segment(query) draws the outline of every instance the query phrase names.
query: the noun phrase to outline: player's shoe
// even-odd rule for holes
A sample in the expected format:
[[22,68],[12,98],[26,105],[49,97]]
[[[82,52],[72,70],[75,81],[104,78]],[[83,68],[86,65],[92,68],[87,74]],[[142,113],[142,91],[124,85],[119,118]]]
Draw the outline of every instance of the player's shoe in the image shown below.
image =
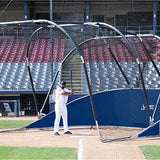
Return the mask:
[[63,133],[65,134],[72,134],[72,132],[68,131],[66,132]]
[[54,135],[61,135],[57,132],[55,132]]

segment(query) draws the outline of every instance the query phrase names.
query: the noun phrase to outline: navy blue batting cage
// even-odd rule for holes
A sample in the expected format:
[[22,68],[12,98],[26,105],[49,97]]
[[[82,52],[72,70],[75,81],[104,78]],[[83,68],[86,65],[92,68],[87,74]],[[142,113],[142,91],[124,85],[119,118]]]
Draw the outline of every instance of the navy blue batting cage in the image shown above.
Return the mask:
[[[54,115],[54,111],[45,116],[43,112],[47,101],[54,89],[58,86],[60,79],[63,79],[64,72],[71,73],[71,70],[76,69],[75,71],[81,70],[79,78],[80,80],[76,82],[70,82],[71,86],[76,83],[79,88],[75,86],[77,94],[89,94],[85,97],[74,101],[68,104],[69,120],[70,125],[96,125],[98,133],[102,142],[106,142],[114,140],[129,139],[133,138],[133,135],[137,135],[137,133],[143,133],[142,127],[154,126],[159,118],[159,95],[158,97],[159,90],[155,90],[159,87],[159,64],[158,47],[159,37],[151,35],[137,35],[123,32],[108,24],[104,23],[97,23],[67,24],[60,25],[46,20],[35,20],[31,21],[25,21],[0,23],[0,25],[31,24],[39,24],[41,26],[33,32],[28,42],[27,51],[27,65],[32,87],[34,100],[39,120],[26,127],[26,129],[33,128],[40,128],[53,127]],[[32,42],[37,38],[37,34],[41,39],[44,28],[49,28],[50,32],[51,46],[53,42],[53,39],[60,38],[64,39],[65,49],[65,55],[61,56],[61,51],[57,52],[61,59],[57,59],[53,54],[51,57],[51,75],[53,75],[47,95],[43,105],[40,109],[37,106],[37,101],[35,91],[35,86],[32,74],[30,70],[29,59]],[[107,132],[111,130],[110,126],[115,126],[114,129],[119,133],[113,134],[109,137]],[[81,62],[79,65],[73,64],[78,58]],[[72,70],[72,79],[77,76]],[[134,127],[135,130],[126,128],[124,127]],[[117,129],[116,126],[122,126]]]

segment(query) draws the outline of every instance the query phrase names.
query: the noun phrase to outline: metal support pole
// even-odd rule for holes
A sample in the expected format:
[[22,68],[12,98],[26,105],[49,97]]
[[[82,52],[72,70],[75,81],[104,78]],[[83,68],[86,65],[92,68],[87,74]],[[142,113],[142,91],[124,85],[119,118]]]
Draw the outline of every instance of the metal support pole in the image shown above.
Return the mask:
[[[86,1],[85,4],[85,22],[89,22],[90,20],[90,8],[89,1]],[[88,32],[89,28],[89,26],[85,26],[85,33],[89,33]],[[87,34],[86,34],[86,38],[88,38]]]
[[50,30],[51,39],[50,40],[51,46],[50,51],[51,49],[50,55],[51,53],[51,82],[53,79],[53,36],[52,38],[53,33],[53,29],[51,27]]
[[110,28],[112,29],[121,35],[129,45],[129,46],[133,53],[139,69],[140,76],[143,89],[145,99],[148,111],[149,120],[149,124],[153,124],[150,112],[149,106],[148,99],[146,91],[143,77],[141,69],[140,64],[138,57],[138,56],[135,50],[128,39],[118,30],[114,27],[108,24],[103,23],[99,23],[95,24],[93,23],[91,24],[97,25],[103,28]]
[[157,26],[157,0],[154,0],[153,3],[153,34],[154,36],[157,32],[157,28],[156,30]]
[[[51,90],[52,90],[58,75],[60,71],[61,66],[56,73],[56,74],[52,82],[49,90],[46,97],[44,102],[40,111],[40,115],[41,114],[45,106],[49,96],[50,92],[51,94]],[[40,119],[42,117],[37,117]]]
[[137,62],[138,64],[138,66],[140,74],[141,81],[143,90],[146,103],[148,113],[149,119],[150,126],[152,124],[153,124],[152,120],[149,106],[148,99],[146,91],[143,77],[142,72],[139,61]]
[[[28,2],[26,0],[24,3],[24,19],[25,21],[28,20]],[[28,30],[25,26],[24,31],[24,36],[26,40],[28,37]]]
[[85,22],[89,22],[90,20],[89,14],[90,10],[89,1],[86,1],[85,4],[86,5],[85,12]]
[[138,37],[140,40],[143,47],[146,52],[146,55],[148,58],[152,63],[155,69],[159,76],[160,76],[160,73],[154,61],[153,60],[153,59],[149,52],[142,39],[139,34]]
[[81,54],[82,65],[83,65],[86,78],[89,92],[90,100],[92,108],[94,118],[96,125],[96,129],[97,127],[98,134],[101,140],[101,135],[99,129],[97,116],[94,103],[92,93],[91,85],[90,84],[88,75],[86,66],[83,58]]
[[27,63],[27,66],[30,79],[32,88],[34,101],[36,110],[37,112],[38,117],[39,115],[39,111],[37,103],[35,91],[34,86],[33,80],[31,75],[30,66],[29,68],[29,63]]
[[7,9],[12,2],[14,0],[10,0],[3,10],[2,10],[0,14],[0,19],[1,17]]
[[[62,29],[62,25],[57,25],[56,23],[46,20],[29,20],[25,22],[23,21],[7,22],[0,22],[0,25],[11,25],[18,24],[20,25],[25,23],[26,24],[30,23],[34,23],[49,24],[53,26],[51,27],[56,27],[62,31],[69,39],[71,39],[75,46],[77,50],[81,57],[82,63],[83,63],[86,75],[86,79],[87,77],[88,78],[88,75],[86,69],[85,63],[83,57],[83,56],[80,49],[77,44],[73,39],[66,31],[66,29],[65,31],[63,27]],[[84,25],[90,25],[98,27],[107,27],[112,29],[121,35],[129,45],[129,46],[133,52],[133,53],[138,65],[139,65],[139,71],[142,77],[141,78],[141,80],[143,80],[143,76],[142,76],[141,69],[139,63],[138,57],[133,47],[130,43],[128,39],[118,30],[114,27],[108,24],[104,23],[84,23]],[[94,117],[96,122],[97,128],[98,129],[99,129],[98,127],[98,123],[97,118],[95,114],[97,113],[95,111]],[[94,104],[92,97],[92,93],[90,89],[89,89],[89,93],[91,100],[91,102],[92,100],[91,105],[93,101],[93,103]],[[87,83],[89,83],[89,86],[87,87],[91,88],[90,87],[89,79],[88,79],[87,79]],[[92,107],[93,111],[95,110],[94,106],[93,104]],[[142,89],[145,91],[145,88]],[[146,96],[145,98],[147,98]],[[149,107],[148,105],[147,107]]]
[[130,84],[130,83],[127,77],[123,71],[120,65],[112,51],[110,47],[108,46],[109,51],[111,55],[115,61],[122,74],[126,81],[129,86]]
[[[145,49],[146,53],[147,56],[149,60],[151,60],[152,63],[159,76],[160,76],[160,73],[156,65],[151,56],[144,43],[142,40],[142,39],[139,35],[138,37],[140,40],[142,44],[144,49]],[[160,95],[159,95],[156,105],[154,112],[150,121],[151,123],[152,124],[154,120],[155,115],[160,101]],[[148,111],[150,112],[150,110],[147,106]],[[151,113],[149,113],[149,114],[150,114]]]
[[28,20],[28,2],[26,0],[24,3],[24,20]]
[[156,104],[152,117],[152,120],[153,122],[156,114],[156,112],[158,108],[158,106],[160,102],[160,94],[159,94]]
[[[51,46],[51,53],[50,51],[51,55],[51,83],[53,80],[53,29],[51,26],[50,30],[50,34],[51,40],[50,38]],[[53,19],[53,4],[52,0],[50,0],[50,20],[52,23]]]
[[31,41],[34,36],[39,30],[43,29],[43,27],[41,27],[39,28],[33,32],[28,42],[27,49],[26,58],[27,56],[27,66],[29,75],[32,88],[33,95],[35,107],[37,112],[38,117],[39,115],[39,110],[37,104],[36,93],[35,92],[34,85],[31,73],[28,58],[29,60],[29,52]]

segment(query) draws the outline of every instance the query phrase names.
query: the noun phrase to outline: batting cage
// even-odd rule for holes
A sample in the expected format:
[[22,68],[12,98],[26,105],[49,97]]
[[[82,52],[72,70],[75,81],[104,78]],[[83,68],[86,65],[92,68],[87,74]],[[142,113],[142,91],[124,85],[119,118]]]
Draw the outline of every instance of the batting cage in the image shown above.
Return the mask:
[[[43,124],[43,127],[51,127],[53,122],[44,121],[49,117],[51,118],[54,112],[48,114],[44,113],[47,101],[50,95],[54,98],[53,94],[55,89],[59,84],[60,80],[66,80],[68,86],[66,87],[75,89],[75,93],[82,94],[87,94],[84,98],[76,100],[68,104],[69,111],[75,112],[75,107],[79,114],[84,111],[84,115],[79,118],[86,123],[85,119],[90,118],[94,120],[93,129],[95,124],[100,138],[103,142],[108,142],[116,140],[120,140],[131,139],[140,135],[145,131],[153,127],[159,123],[159,107],[158,109],[160,97],[158,89],[153,99],[151,90],[159,88],[160,65],[159,61],[159,42],[160,40],[158,36],[152,35],[144,35],[136,34],[119,30],[109,24],[96,22],[92,23],[70,24],[57,24],[53,22],[45,20],[34,20],[32,21],[25,21],[0,23],[1,26],[9,26],[18,25],[24,28],[24,38],[27,42],[26,49],[24,54],[27,72],[24,78],[32,91],[37,112],[39,118],[38,122],[33,123]],[[45,88],[48,92],[42,107],[37,106],[36,90]],[[29,36],[29,27],[34,28],[33,32]],[[72,119],[74,126],[76,122],[76,116]],[[36,67],[31,63],[36,61],[38,63]],[[154,107],[149,104],[151,100],[155,105]],[[47,67],[50,71],[45,73]],[[40,47],[36,48],[37,45],[41,43]],[[82,108],[77,108],[80,103]],[[47,44],[52,46],[47,48]],[[92,107],[92,111],[87,107]],[[49,53],[46,49],[50,49]],[[31,81],[28,83],[28,78]],[[40,70],[36,68],[38,66]]]

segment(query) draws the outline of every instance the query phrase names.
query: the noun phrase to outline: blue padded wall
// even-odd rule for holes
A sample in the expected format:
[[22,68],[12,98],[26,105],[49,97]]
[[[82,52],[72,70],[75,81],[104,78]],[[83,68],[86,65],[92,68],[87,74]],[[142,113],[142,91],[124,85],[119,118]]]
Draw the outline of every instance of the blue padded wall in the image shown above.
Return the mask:
[[[149,120],[144,97],[143,90],[139,89],[123,89],[121,90],[116,90],[95,94],[93,97],[95,104],[98,120],[99,125],[121,126],[138,127],[147,127],[148,125]],[[91,106],[89,97],[87,96],[68,104],[68,122],[70,126],[89,125],[95,125],[94,119]],[[53,127],[55,117],[54,112],[52,112],[46,116],[41,120],[39,120],[26,127],[27,128],[38,128]],[[152,114],[157,100],[158,95],[160,91],[160,90],[150,89],[151,90],[147,90],[147,94],[151,110],[151,114]],[[160,107],[159,107],[156,114],[155,121],[157,121],[160,117]],[[61,124],[62,126],[62,121]]]

